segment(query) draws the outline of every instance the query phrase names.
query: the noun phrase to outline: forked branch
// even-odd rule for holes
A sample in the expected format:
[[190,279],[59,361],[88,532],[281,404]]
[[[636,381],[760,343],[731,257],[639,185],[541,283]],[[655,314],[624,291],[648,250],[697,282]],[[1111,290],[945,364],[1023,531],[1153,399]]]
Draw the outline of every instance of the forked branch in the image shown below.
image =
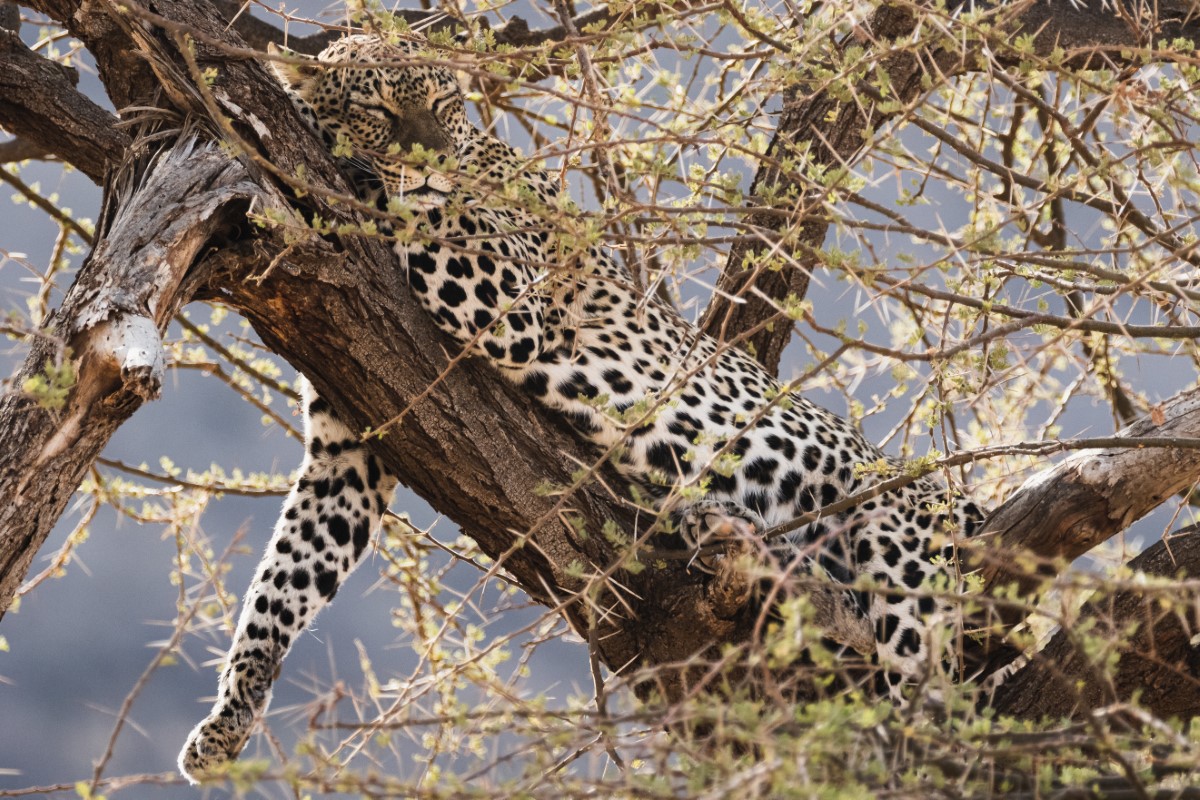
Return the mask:
[[[529,404],[495,374],[468,363],[446,375],[441,338],[404,288],[394,260],[383,243],[332,234],[288,251],[268,233],[222,238],[229,222],[242,221],[252,201],[282,209],[289,176],[302,164],[315,188],[345,192],[331,161],[293,115],[278,113],[288,102],[263,70],[253,63],[222,60],[220,49],[205,45],[181,54],[174,30],[125,35],[123,26],[72,13],[63,15],[93,51],[118,94],[148,105],[161,87],[172,97],[196,95],[190,57],[220,68],[212,89],[240,114],[238,130],[251,145],[232,159],[217,148],[178,140],[129,184],[111,184],[102,243],[83,270],[57,320],[59,336],[36,345],[23,374],[31,376],[53,363],[95,352],[112,356],[79,360],[76,381],[61,411],[51,412],[24,395],[9,395],[0,406],[0,424],[7,433],[0,459],[0,496],[19,499],[0,520],[1,606],[10,595],[86,469],[110,435],[146,397],[148,384],[123,376],[116,349],[93,340],[106,321],[123,317],[151,320],[157,330],[192,296],[219,297],[248,316],[266,344],[311,377],[323,396],[363,430],[376,427],[418,399],[400,432],[373,443],[397,474],[432,504],[452,517],[539,600],[561,607],[579,625],[589,576],[606,573],[624,554],[598,536],[578,537],[573,520],[593,532],[614,516],[631,532],[638,528],[622,496],[597,483],[563,500],[545,492],[546,481],[568,486],[576,466],[592,457],[558,422],[525,412]],[[679,563],[629,576],[602,596],[605,636],[595,636],[603,661],[615,671],[629,665],[682,664],[714,644],[748,639],[754,615],[717,614],[705,597],[703,581]],[[1098,453],[1102,482],[1119,501],[1106,515],[1112,526],[1130,518],[1135,501],[1149,508],[1175,489],[1137,500],[1112,489],[1149,471],[1124,448],[1118,454]],[[159,0],[156,14],[234,49],[245,46],[205,3]],[[1049,494],[1089,471],[1082,461],[1068,460],[1039,485]],[[1076,509],[1044,504],[1045,523],[1074,531]],[[153,86],[146,74],[114,78],[133,53],[141,70],[154,63]],[[1181,480],[1194,480],[1199,466],[1183,455],[1174,463]],[[310,196],[288,198],[294,206],[338,217]],[[787,126],[811,135],[816,105]],[[141,360],[130,375],[153,374],[152,361]],[[845,142],[850,147],[857,124],[847,121]],[[202,261],[198,255],[214,243],[220,251]],[[1181,399],[1178,419],[1195,421]],[[726,335],[745,323],[722,321]],[[1026,500],[1019,494],[996,519]],[[41,3],[64,14],[69,3]],[[268,132],[253,119],[278,121]],[[180,165],[185,152],[196,164]]]

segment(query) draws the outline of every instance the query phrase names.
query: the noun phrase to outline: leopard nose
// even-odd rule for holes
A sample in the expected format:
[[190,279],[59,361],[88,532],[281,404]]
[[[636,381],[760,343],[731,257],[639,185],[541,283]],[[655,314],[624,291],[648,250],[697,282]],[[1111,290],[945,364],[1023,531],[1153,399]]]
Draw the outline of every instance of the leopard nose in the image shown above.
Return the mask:
[[393,125],[392,143],[399,146],[400,152],[410,152],[415,144],[420,144],[424,149],[437,152],[449,149],[452,140],[431,110],[422,109],[404,115]]

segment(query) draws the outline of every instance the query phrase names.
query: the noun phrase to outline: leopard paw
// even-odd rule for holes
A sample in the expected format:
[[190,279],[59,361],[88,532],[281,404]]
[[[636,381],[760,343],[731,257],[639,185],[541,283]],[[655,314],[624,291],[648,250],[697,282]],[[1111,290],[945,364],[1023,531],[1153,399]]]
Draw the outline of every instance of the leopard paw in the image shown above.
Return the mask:
[[[759,528],[748,513],[735,504],[721,501],[707,501],[692,505],[682,511],[679,520],[679,532],[687,546],[695,550],[697,554],[692,562],[706,572],[715,573],[724,569],[722,562],[728,561],[729,557],[747,551]],[[701,549],[712,545],[725,545],[717,551]]]
[[209,777],[216,768],[236,759],[248,740],[255,718],[248,709],[225,706],[215,710],[192,730],[179,756],[178,764],[181,774],[194,785]]

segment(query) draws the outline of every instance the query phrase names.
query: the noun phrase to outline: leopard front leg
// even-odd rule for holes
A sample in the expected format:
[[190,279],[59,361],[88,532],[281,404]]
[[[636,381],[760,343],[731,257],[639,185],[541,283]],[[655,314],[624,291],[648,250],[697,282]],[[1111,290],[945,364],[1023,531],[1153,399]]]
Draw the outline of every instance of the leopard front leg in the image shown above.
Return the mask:
[[705,546],[724,544],[739,546],[764,527],[758,515],[731,501],[703,500],[678,510],[675,514],[677,528],[686,546],[697,551],[694,563],[708,570],[715,570],[724,554],[705,555],[699,552]]
[[193,784],[211,769],[237,757],[246,742],[254,724],[269,704],[272,685],[291,644],[335,594],[342,582],[359,563],[393,493],[397,481],[304,380],[305,457],[243,605],[236,632],[218,686],[217,700],[208,716],[192,731],[179,757],[179,769]]
[[[705,594],[718,617],[730,618],[744,607],[753,593],[754,585],[743,569],[742,557],[765,548],[759,536],[766,527],[759,515],[733,502],[714,500],[704,500],[681,509],[676,516],[677,528],[686,545],[696,550],[697,554],[692,563],[712,574],[705,585]],[[700,549],[709,545],[723,545],[723,552],[702,555]]]
[[925,480],[887,495],[892,502],[884,509],[853,511],[855,573],[869,578],[873,586],[866,601],[867,612],[875,633],[876,662],[880,670],[877,689],[901,701],[903,686],[925,681],[938,674],[954,675],[954,645],[960,628],[957,577],[953,564],[955,536],[972,536],[984,516],[972,502],[956,501],[947,512],[946,488]]

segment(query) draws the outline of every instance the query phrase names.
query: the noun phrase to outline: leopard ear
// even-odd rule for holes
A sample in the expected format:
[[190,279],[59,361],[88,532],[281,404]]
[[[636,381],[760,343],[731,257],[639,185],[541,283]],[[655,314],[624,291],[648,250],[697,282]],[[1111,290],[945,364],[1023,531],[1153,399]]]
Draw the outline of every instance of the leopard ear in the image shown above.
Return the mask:
[[271,57],[268,62],[272,70],[280,82],[286,87],[296,90],[300,90],[304,84],[317,75],[320,70],[317,60],[273,43],[267,43],[267,53]]
[[[476,51],[483,40],[483,31],[465,24],[454,33],[453,39],[456,46],[461,49],[471,51]],[[474,76],[463,68],[454,70],[455,78],[460,90],[464,96],[473,90]]]

